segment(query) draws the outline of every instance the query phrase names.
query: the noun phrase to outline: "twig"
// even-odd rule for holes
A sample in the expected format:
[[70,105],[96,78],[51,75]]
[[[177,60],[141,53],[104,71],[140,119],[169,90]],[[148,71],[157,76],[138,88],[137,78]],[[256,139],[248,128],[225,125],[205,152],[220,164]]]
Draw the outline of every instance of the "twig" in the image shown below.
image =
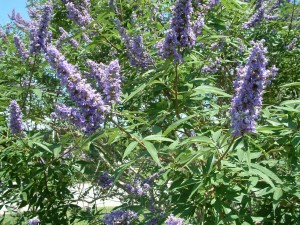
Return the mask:
[[223,154],[218,160],[216,163],[218,165],[225,156],[227,155],[233,144],[236,139],[236,137],[233,137],[227,149]]

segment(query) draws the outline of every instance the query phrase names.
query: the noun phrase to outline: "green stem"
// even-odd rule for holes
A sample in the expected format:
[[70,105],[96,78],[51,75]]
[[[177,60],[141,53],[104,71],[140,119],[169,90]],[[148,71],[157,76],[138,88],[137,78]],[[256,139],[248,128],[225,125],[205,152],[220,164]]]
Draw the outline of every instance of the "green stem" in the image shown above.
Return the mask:
[[178,96],[178,64],[175,64],[175,75],[174,84],[175,100],[175,110],[177,118],[180,119],[179,112]]
[[234,143],[234,142],[236,139],[236,137],[233,137],[227,149],[223,154],[218,160],[216,163],[218,165],[221,161],[222,160],[223,160],[226,155],[227,155],[231,148]]

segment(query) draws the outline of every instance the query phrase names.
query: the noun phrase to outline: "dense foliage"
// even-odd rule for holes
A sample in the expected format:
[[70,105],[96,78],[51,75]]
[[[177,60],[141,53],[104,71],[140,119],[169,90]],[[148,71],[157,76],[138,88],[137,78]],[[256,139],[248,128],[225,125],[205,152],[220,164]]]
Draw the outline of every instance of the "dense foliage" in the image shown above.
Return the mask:
[[[11,23],[0,28],[0,108],[0,209],[5,207],[12,213],[26,206],[26,211],[18,215],[16,224],[75,224],[82,220],[87,224],[169,224],[298,224],[300,216],[300,185],[299,166],[300,144],[300,31],[300,7],[295,0],[250,1],[228,0],[120,0],[55,0],[49,1],[30,0],[28,4],[29,21],[16,12],[10,14]],[[118,197],[122,204],[106,215],[99,207],[96,201]],[[80,184],[89,184],[89,188],[78,195],[74,191]],[[79,207],[78,201],[84,201],[89,208]],[[88,192],[93,192],[93,199],[87,199]],[[0,220],[5,221],[5,215]]]

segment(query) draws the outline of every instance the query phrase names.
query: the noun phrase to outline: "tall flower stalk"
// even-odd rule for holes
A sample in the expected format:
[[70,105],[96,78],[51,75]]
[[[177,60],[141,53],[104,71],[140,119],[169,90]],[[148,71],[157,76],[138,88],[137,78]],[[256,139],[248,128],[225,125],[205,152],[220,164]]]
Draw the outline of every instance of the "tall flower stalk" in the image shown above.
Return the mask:
[[232,104],[230,109],[231,119],[231,128],[234,136],[241,136],[245,134],[255,132],[256,128],[256,121],[258,118],[262,105],[262,97],[263,91],[267,83],[267,78],[271,75],[271,71],[267,69],[268,59],[264,56],[267,52],[267,48],[263,46],[265,40],[258,42],[252,42],[253,47],[252,48],[246,66],[237,68],[237,77],[234,83],[235,93],[232,100]]
[[177,0],[174,7],[173,11],[173,15],[170,22],[170,28],[166,34],[165,40],[157,44],[158,49],[159,47],[159,52],[163,59],[173,57],[175,61],[179,62],[183,61],[180,49],[183,48],[190,48],[194,46],[196,41],[196,36],[201,33],[203,25],[203,18],[199,17],[194,25],[191,20],[191,16],[193,12],[192,1],[190,0]]
[[29,52],[25,47],[24,43],[22,41],[19,36],[15,35],[14,38],[14,42],[18,52],[24,62],[29,56]]
[[30,44],[30,54],[35,54],[40,52],[41,50],[46,48],[46,44],[48,33],[48,28],[51,17],[52,7],[51,5],[46,4],[43,9],[43,12],[39,21],[36,21],[36,23],[31,23],[30,36],[31,43]]
[[63,2],[65,3],[68,14],[67,16],[76,23],[81,26],[88,26],[92,20],[92,18],[89,12],[90,8],[90,1],[88,0],[82,0],[80,4],[74,2],[69,0],[64,0]]
[[24,131],[23,133],[24,128],[22,118],[22,113],[18,104],[15,100],[13,100],[10,102],[9,111],[9,126],[11,134],[16,135],[20,137],[24,137]]
[[109,108],[104,102],[101,95],[97,93],[85,79],[83,79],[81,74],[74,65],[70,64],[62,54],[53,46],[49,46],[47,49],[47,57],[49,62],[53,69],[55,69],[59,76],[60,77],[62,86],[66,87],[67,90],[71,98],[74,102],[76,106],[80,109],[80,113],[85,116],[85,121],[86,125],[84,131],[88,133],[92,133],[93,132],[100,127],[101,123],[103,123],[105,115],[108,112]]

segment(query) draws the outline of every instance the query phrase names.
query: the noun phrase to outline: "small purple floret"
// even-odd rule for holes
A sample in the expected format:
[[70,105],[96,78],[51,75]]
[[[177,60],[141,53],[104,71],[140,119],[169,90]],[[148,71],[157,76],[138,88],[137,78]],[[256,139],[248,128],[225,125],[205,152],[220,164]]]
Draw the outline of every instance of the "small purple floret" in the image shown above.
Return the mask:
[[10,103],[9,109],[10,115],[9,125],[11,133],[12,134],[16,135],[20,137],[24,137],[23,129],[24,129],[22,118],[22,113],[18,104],[15,100],[12,100]]

